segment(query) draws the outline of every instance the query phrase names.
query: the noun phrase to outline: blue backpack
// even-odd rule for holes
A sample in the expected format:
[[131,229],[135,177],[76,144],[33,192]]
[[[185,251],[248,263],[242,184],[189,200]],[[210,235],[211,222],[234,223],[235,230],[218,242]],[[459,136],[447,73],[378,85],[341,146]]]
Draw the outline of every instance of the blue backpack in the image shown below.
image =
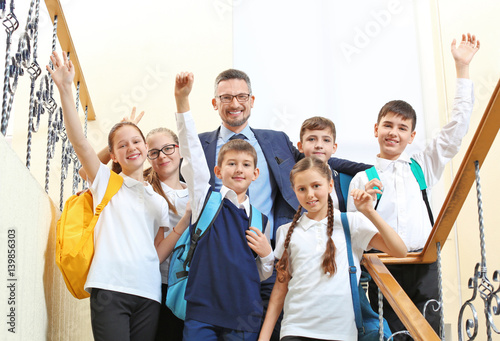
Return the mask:
[[[421,191],[423,200],[426,205],[430,221],[432,226],[434,226],[434,220],[430,205],[428,199],[427,193],[426,191],[427,187],[424,175],[421,167],[415,159],[411,158],[410,168],[418,183]],[[364,171],[367,173],[368,181],[369,181],[375,178],[381,180],[374,166]],[[381,198],[381,194],[377,193],[377,202],[375,208],[376,209]],[[373,187],[377,189],[379,187]]]
[[[185,294],[190,266],[195,250],[200,239],[205,236],[217,217],[222,207],[222,197],[220,192],[212,191],[207,198],[200,215],[196,223],[184,232],[176,244],[172,254],[169,270],[167,295],[166,302],[167,307],[179,318],[184,320],[186,313],[186,305]],[[249,226],[257,227],[262,233],[264,216],[263,214],[251,205],[251,212],[249,220]]]

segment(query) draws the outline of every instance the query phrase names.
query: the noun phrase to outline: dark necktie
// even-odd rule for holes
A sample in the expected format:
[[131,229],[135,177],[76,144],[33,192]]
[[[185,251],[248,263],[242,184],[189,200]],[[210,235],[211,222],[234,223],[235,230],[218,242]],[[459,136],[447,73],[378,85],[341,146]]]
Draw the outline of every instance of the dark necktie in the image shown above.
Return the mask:
[[240,139],[245,140],[247,139],[245,135],[240,133],[239,134],[235,134],[229,138],[229,140]]

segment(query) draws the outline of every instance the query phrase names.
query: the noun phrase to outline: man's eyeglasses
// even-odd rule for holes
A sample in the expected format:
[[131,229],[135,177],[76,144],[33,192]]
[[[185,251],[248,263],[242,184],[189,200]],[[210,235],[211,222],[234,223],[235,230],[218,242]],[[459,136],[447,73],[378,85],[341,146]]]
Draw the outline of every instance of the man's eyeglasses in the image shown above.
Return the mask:
[[237,101],[241,103],[247,102],[248,101],[251,94],[250,94],[240,93],[242,94],[232,95],[225,95],[215,96],[219,98],[222,103],[231,103],[236,96]]
[[162,152],[166,155],[170,155],[174,153],[176,147],[178,148],[179,146],[175,144],[169,144],[164,146],[160,149],[150,149],[147,154],[148,159],[153,160],[157,159],[160,155],[160,152]]

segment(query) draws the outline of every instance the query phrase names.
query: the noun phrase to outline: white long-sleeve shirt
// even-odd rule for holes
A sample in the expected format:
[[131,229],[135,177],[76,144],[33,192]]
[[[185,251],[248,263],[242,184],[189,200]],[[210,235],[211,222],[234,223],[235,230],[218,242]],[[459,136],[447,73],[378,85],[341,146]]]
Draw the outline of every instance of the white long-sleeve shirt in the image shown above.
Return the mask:
[[[417,161],[422,168],[427,186],[427,193],[440,178],[446,165],[458,152],[463,138],[467,134],[474,101],[472,80],[466,79],[457,79],[456,92],[451,119],[423,151],[414,154],[410,156],[403,152],[397,160],[389,160],[377,157],[375,162],[375,166],[383,186],[383,194],[380,199],[377,210],[383,219],[401,236],[407,247],[408,251],[416,251],[424,247],[432,228],[426,206],[423,200],[419,186],[410,168],[411,158]],[[366,172],[359,172],[351,182],[349,192],[355,188],[364,189],[368,179]],[[347,211],[356,211],[353,198],[349,196],[347,206]]]

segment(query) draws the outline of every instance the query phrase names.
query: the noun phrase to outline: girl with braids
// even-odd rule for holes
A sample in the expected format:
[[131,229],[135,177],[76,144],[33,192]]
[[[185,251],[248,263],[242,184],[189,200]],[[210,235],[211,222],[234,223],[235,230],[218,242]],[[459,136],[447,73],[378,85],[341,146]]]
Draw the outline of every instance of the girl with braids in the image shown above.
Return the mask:
[[[339,210],[334,209],[330,193],[334,187],[330,167],[316,157],[306,157],[294,166],[290,175],[290,181],[300,204],[292,222],[278,228],[275,255],[279,260],[277,267],[278,275],[273,289],[264,323],[259,336],[259,340],[269,340],[275,323],[282,309],[284,313],[281,329],[281,341],[310,340],[358,340],[350,288],[346,243]],[[392,228],[382,220],[373,207],[372,197],[363,190],[356,190],[351,193],[359,212],[348,214],[354,258],[358,269],[362,252],[373,247],[397,257],[406,257],[406,248],[402,240]],[[358,270],[358,282],[360,274]]]

